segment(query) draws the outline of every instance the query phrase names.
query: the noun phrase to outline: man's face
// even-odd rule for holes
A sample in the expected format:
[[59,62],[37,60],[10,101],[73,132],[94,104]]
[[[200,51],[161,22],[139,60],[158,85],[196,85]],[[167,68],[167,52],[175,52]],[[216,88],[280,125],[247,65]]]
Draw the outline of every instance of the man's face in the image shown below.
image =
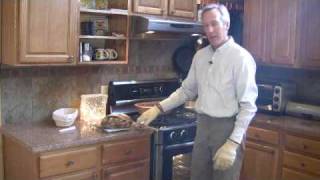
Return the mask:
[[211,9],[213,10],[208,11],[203,14],[202,21],[204,31],[211,45],[215,48],[216,48],[223,44],[228,38],[228,34],[229,24],[225,22],[222,20],[220,12],[216,9]]

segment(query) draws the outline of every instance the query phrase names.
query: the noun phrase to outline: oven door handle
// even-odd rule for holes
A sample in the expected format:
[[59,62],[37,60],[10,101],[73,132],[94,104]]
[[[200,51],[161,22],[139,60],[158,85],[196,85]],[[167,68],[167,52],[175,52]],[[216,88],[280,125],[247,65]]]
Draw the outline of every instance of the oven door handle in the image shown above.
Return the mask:
[[192,148],[194,144],[194,142],[186,142],[186,143],[171,145],[166,146],[164,149],[164,150],[169,151],[175,150],[183,148],[190,148],[190,147]]

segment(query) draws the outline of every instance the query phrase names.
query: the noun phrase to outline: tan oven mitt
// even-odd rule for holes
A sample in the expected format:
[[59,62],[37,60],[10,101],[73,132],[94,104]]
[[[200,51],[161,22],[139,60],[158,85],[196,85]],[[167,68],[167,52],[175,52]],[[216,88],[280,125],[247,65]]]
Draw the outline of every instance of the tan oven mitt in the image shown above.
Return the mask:
[[225,170],[231,167],[233,164],[236,158],[237,149],[239,146],[240,145],[228,139],[224,144],[225,145],[221,146],[213,157],[213,162],[214,166],[213,168],[217,170]]
[[153,106],[153,107],[149,109],[143,113],[138,117],[137,122],[141,124],[148,125],[155,119],[156,119],[158,115],[159,115],[161,111],[160,110],[157,106]]

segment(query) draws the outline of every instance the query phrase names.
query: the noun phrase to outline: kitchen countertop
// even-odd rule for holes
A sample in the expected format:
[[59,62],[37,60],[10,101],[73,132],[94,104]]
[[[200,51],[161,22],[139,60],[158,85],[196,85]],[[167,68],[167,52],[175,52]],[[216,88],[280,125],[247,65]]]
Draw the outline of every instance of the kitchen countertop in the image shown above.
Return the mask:
[[85,145],[89,145],[104,142],[116,140],[132,138],[144,136],[152,133],[152,128],[131,128],[127,131],[123,131],[114,133],[105,133],[102,129],[88,126],[83,123],[78,122],[75,124],[76,130],[71,131],[63,133],[58,132],[60,128],[55,126],[53,121],[42,121],[44,122],[30,123],[23,123],[7,124],[1,127],[0,131],[6,136],[11,137],[24,145],[31,151],[34,153],[40,153],[60,149]]
[[[83,123],[77,122],[76,124],[76,130],[70,132],[60,133],[59,128],[55,126],[53,121],[42,121],[44,122],[30,123],[23,123],[7,124],[1,127],[0,131],[5,135],[22,142],[28,149],[34,153],[40,153],[60,149],[88,145],[110,141],[117,140],[139,137],[152,133],[152,128],[132,128],[127,131],[112,133],[107,133],[98,128],[91,128]],[[320,138],[320,121],[306,120],[302,118],[298,118],[287,116],[279,116],[257,113],[250,126],[260,127],[306,135],[311,137]]]
[[261,127],[265,127],[271,129],[272,129],[289,132],[304,135],[311,137],[318,138],[320,138],[320,121],[310,120],[295,117],[287,116],[279,116],[260,113],[257,113],[254,119],[251,124],[253,126]]

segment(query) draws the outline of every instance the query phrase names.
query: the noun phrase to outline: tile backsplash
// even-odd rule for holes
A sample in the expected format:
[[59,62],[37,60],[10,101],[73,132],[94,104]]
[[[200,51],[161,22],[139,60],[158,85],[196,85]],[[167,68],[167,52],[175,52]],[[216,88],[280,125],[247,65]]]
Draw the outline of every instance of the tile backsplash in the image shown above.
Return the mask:
[[173,78],[177,76],[172,65],[171,57],[175,49],[181,45],[181,41],[148,41],[132,41],[130,45],[129,61],[128,65],[83,66],[79,67],[43,67],[25,68],[1,69],[1,116],[2,122],[7,123],[25,121],[41,121],[51,119],[51,114],[53,110],[64,107],[79,107],[80,99],[80,94],[87,94],[100,93],[100,85],[106,85],[111,80],[127,80],[132,79],[139,80],[156,79]]
[[[66,107],[79,107],[81,94],[87,94],[100,93],[100,85],[106,85],[111,80],[127,80],[132,79],[136,80],[159,79],[178,77],[173,67],[171,57],[175,49],[185,42],[177,41],[132,41],[130,45],[129,61],[128,65],[83,66],[75,67],[45,67],[23,68],[2,69],[0,77],[1,83],[1,118],[3,123],[19,122],[24,121],[37,121],[50,120],[52,111],[59,108]],[[279,81],[290,81],[297,84],[297,100],[318,105],[320,105],[320,72],[285,68],[259,66],[257,72],[257,80],[265,79]]]

